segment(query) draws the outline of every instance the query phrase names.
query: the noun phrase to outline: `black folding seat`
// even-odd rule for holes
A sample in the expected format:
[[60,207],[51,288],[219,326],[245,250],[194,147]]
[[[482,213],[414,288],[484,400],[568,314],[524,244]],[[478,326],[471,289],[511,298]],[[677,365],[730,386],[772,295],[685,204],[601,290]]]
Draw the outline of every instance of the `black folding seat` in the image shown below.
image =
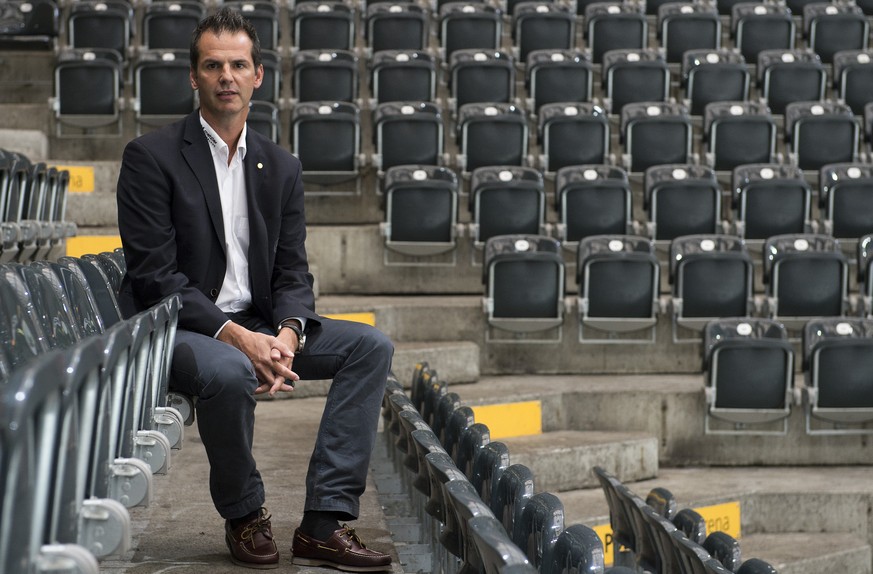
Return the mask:
[[668,2],[658,7],[658,37],[661,45],[665,51],[667,61],[671,63],[682,63],[684,53],[689,50],[699,49],[716,50],[721,47],[721,21],[717,10],[710,5],[687,2]]
[[524,553],[513,544],[499,520],[491,516],[477,516],[469,520],[468,527],[480,561],[486,572],[513,572],[517,574],[532,574],[538,571],[530,565]]
[[419,256],[435,255],[454,250],[457,244],[458,196],[458,180],[453,171],[443,167],[420,165],[393,166],[387,170],[385,177],[385,223],[380,227],[387,249],[406,255]]
[[54,0],[11,0],[3,4],[3,15],[4,25],[0,31],[0,49],[7,50],[55,50],[60,32],[60,11],[58,3]]
[[621,488],[625,488],[619,479],[599,466],[594,466],[593,471],[603,491],[608,504],[610,525],[613,532],[613,564],[617,567],[630,567],[635,570],[634,554],[637,548],[637,544],[631,520],[627,514],[617,492]]
[[[707,325],[704,334],[704,356],[706,411],[705,433],[751,433],[774,432],[766,425],[782,421],[782,435],[787,429],[787,421],[791,408],[794,377],[794,352],[785,329],[778,321],[762,318],[739,317],[715,320]],[[728,422],[729,426],[716,424],[712,419]]]
[[205,14],[205,6],[197,0],[160,0],[145,5],[142,20],[141,49],[152,50],[189,50],[191,34]]
[[644,516],[645,509],[649,508],[641,498],[624,485],[618,485],[615,491],[619,502],[623,507],[634,531],[635,547],[635,561],[638,568],[644,571],[655,572],[661,572],[666,565],[662,564],[660,555],[658,551],[658,542],[653,532],[647,526]]
[[269,0],[228,0],[222,5],[237,9],[256,29],[262,50],[277,51],[280,47],[279,5]]
[[598,572],[604,569],[604,553],[603,544],[594,530],[582,524],[574,524],[567,527],[559,534],[554,547],[551,565],[543,565],[540,571],[553,573],[566,571],[585,572]]
[[804,33],[809,47],[820,56],[823,62],[829,64],[833,62],[834,54],[842,50],[864,50],[868,48],[869,26],[866,16],[860,8],[853,4],[844,4],[825,2],[812,2],[804,5],[802,13],[803,19]]
[[66,210],[70,184],[70,174],[67,169],[48,168],[50,185],[54,188],[53,199],[50,212],[49,219],[53,229],[50,249],[47,253],[45,258],[54,261],[66,253],[65,239],[76,236],[78,230],[76,222],[66,220]]
[[195,92],[190,89],[190,69],[189,54],[187,50],[148,50],[140,53],[134,65],[134,106],[138,135],[146,131],[144,127],[153,128],[175,121],[188,114],[196,108]]
[[612,50],[603,54],[602,77],[603,90],[606,106],[611,114],[621,114],[625,104],[639,102],[662,102],[668,100],[670,92],[670,71],[661,51],[654,49],[644,49],[640,50]]
[[812,317],[843,316],[847,307],[848,264],[837,240],[830,236],[810,234],[772,236],[767,239],[764,248],[764,280],[768,285],[765,311],[770,317],[780,321],[790,330],[799,328]]
[[92,132],[98,128],[111,129],[111,133],[118,135],[121,131],[121,88],[123,73],[119,54],[114,49],[66,49],[59,54],[54,69],[54,95],[52,101],[52,107],[56,133],[58,136],[71,135],[71,129],[73,134],[84,135],[104,132]]
[[249,105],[249,112],[246,122],[247,126],[252,129],[265,136],[278,145],[281,141],[281,128],[279,114],[279,109],[275,104],[264,101],[252,100]]
[[680,104],[661,102],[637,102],[627,104],[622,108],[621,119],[621,138],[624,150],[622,163],[630,172],[642,172],[653,166],[665,164],[680,164],[689,163],[692,158],[692,142],[693,132],[690,118],[685,107]]
[[470,186],[470,210],[472,217],[471,234],[474,244],[481,247],[486,241],[495,236],[515,234],[537,235],[543,234],[545,222],[545,196],[543,180],[541,174],[533,168],[502,166],[490,166],[475,169],[472,174]]
[[374,53],[384,50],[426,50],[428,46],[429,30],[428,31],[429,18],[428,13],[420,5],[410,2],[378,2],[367,7],[365,37],[369,49]]
[[679,531],[686,536],[686,538],[692,542],[699,544],[706,538],[707,532],[707,525],[706,521],[700,513],[690,508],[683,508],[677,512],[672,521]]
[[352,52],[340,50],[300,50],[293,56],[292,99],[298,102],[326,101],[331,100],[341,102],[355,102],[359,93],[358,59]]
[[684,53],[683,61],[682,82],[687,105],[692,115],[702,116],[706,105],[713,102],[724,101],[745,101],[749,98],[750,76],[744,57],[734,49],[724,49],[720,50],[689,50]]
[[681,572],[681,559],[673,544],[673,532],[678,531],[672,522],[657,512],[648,502],[647,496],[647,505],[640,508],[644,526],[650,533],[655,543],[657,554],[657,561],[662,572]]
[[727,572],[734,573],[740,566],[742,561],[740,547],[738,541],[733,537],[725,532],[720,531],[716,531],[709,534],[702,545],[710,554],[716,560],[722,565]]
[[793,50],[795,46],[795,25],[790,9],[781,4],[760,2],[743,2],[733,5],[731,12],[731,33],[735,46],[749,63],[756,63],[759,53],[764,50]]
[[807,49],[796,50],[764,50],[759,53],[757,65],[757,82],[760,95],[767,102],[773,114],[784,114],[786,105],[793,102],[823,100],[827,82],[827,74],[820,57],[812,51]]
[[476,49],[460,49],[452,52],[449,65],[449,74],[450,106],[453,111],[458,111],[464,104],[485,102],[494,103],[511,103],[515,97],[515,65],[512,57],[501,51],[484,51]]
[[[659,307],[659,265],[655,252],[654,244],[647,238],[629,235],[602,235],[583,238],[580,242],[577,253],[577,278],[579,292],[580,342],[624,342],[614,334],[631,333],[647,330],[648,339],[641,338],[635,342],[653,342]],[[593,329],[600,334],[592,335],[585,328]],[[613,522],[614,534],[619,525]]]
[[593,70],[587,52],[576,50],[536,50],[528,53],[526,65],[526,85],[529,96],[527,106],[532,114],[538,114],[543,105],[560,102],[588,102],[592,100],[593,82]]
[[12,187],[12,165],[15,160],[13,155],[0,150],[0,263],[5,263],[15,260],[18,254],[21,229],[20,225],[23,197],[17,183]]
[[456,164],[461,171],[468,173],[479,167],[498,165],[503,166],[522,166],[528,162],[528,131],[527,118],[523,111],[511,104],[501,104],[471,103],[461,107],[458,114],[457,127],[457,138],[459,149],[459,155],[456,159]]
[[525,504],[519,517],[520,525],[515,530],[513,540],[517,546],[525,552],[531,565],[539,571],[546,571],[554,561],[554,552],[558,539],[564,528],[564,506],[560,499],[550,492],[541,492],[533,495]]
[[71,4],[66,26],[67,46],[71,48],[98,49],[112,50],[117,53],[119,59],[123,61],[128,57],[133,35],[135,19],[133,5],[126,0],[81,0]]
[[734,221],[734,232],[745,240],[762,241],[774,235],[808,233],[811,229],[811,190],[800,169],[789,165],[773,164],[745,164],[734,168],[732,175],[732,201],[735,212]]
[[493,441],[479,449],[474,458],[471,482],[484,503],[488,505],[490,510],[491,494],[495,490],[503,471],[510,466],[508,448],[504,442]]
[[848,105],[856,116],[863,116],[865,107],[869,102],[873,101],[873,52],[866,50],[847,50],[834,53],[833,62],[833,76],[834,86],[837,97]]
[[371,107],[388,102],[409,101],[436,101],[437,75],[437,61],[427,52],[411,50],[384,50],[374,54],[370,62],[370,80],[372,100]]
[[316,2],[296,2],[291,13],[292,47],[299,50],[312,50],[335,49],[350,51],[355,49],[356,34],[355,21],[355,12],[352,6],[342,1],[320,0]]
[[301,161],[304,167],[304,180],[310,178],[314,182],[340,182],[358,177],[363,160],[360,154],[361,144],[360,112],[356,105],[346,102],[301,102],[293,108],[291,123],[291,150]]
[[282,83],[283,74],[282,67],[282,59],[278,52],[265,49],[261,51],[261,59],[264,70],[264,74],[261,85],[252,93],[252,101],[261,101],[279,105],[281,101]]
[[747,102],[714,102],[707,105],[704,110],[704,128],[703,137],[706,147],[706,163],[717,170],[731,170],[741,165],[753,163],[769,163],[777,161],[776,143],[777,137],[777,126],[765,103],[749,101]]
[[651,237],[655,240],[673,240],[680,236],[719,233],[721,229],[721,188],[714,171],[707,167],[687,164],[655,165],[646,170],[644,180],[645,206],[648,216],[647,226]]
[[461,479],[449,481],[445,486],[448,513],[447,518],[447,529],[453,536],[453,540],[447,544],[445,548],[460,549],[459,557],[460,561],[458,565],[459,572],[478,571],[483,568],[477,551],[474,546],[468,523],[473,518],[480,516],[489,516],[493,518],[493,514],[488,506],[479,496],[475,488],[470,482]]
[[862,163],[838,163],[823,166],[819,173],[820,192],[819,197],[825,232],[843,240],[852,241],[873,232],[873,166]]
[[529,54],[535,50],[569,50],[575,48],[575,22],[576,16],[566,5],[548,0],[543,1],[535,0],[516,3],[512,13],[512,37],[516,60],[520,62],[526,62]]
[[483,2],[455,2],[444,3],[439,10],[439,28],[438,35],[442,56],[442,60],[448,62],[455,51],[461,49],[496,50],[500,47],[502,31],[502,15],[500,10],[496,7]]
[[606,52],[613,50],[641,50],[647,47],[648,35],[648,26],[643,7],[640,3],[632,2],[595,2],[587,5],[584,11],[585,31],[585,40],[591,52],[593,63],[603,63],[603,57]]
[[597,235],[621,235],[633,232],[631,187],[626,173],[621,167],[602,165],[569,165],[558,170],[555,182],[555,199],[558,215],[557,235],[563,246],[575,248],[579,242],[587,237]]
[[846,104],[830,100],[818,102],[794,102],[787,105],[785,112],[785,137],[790,150],[789,155],[792,162],[805,170],[817,170],[830,163],[849,162],[857,161],[858,157],[860,127],[851,110]]
[[554,173],[564,167],[588,164],[607,164],[610,159],[610,127],[607,114],[595,104],[566,102],[544,104],[538,114],[538,140],[541,152],[539,166],[548,174]]
[[[671,309],[674,331],[674,341],[693,339],[699,340],[706,324],[713,320],[728,317],[745,317],[751,315],[754,306],[753,295],[754,273],[752,260],[742,239],[736,236],[704,234],[700,235],[688,235],[675,238],[670,244],[670,263],[672,288]],[[682,337],[679,327],[696,331],[697,337]]]
[[737,574],[777,574],[777,570],[773,566],[766,562],[757,558],[752,558],[743,562],[743,563],[737,571]]
[[32,163],[25,157],[20,154],[11,154],[12,158],[9,167],[9,205],[17,214],[19,230],[19,247],[16,261],[25,262],[34,260],[40,248],[45,245],[47,226],[44,222],[48,184],[48,168],[43,162]]
[[376,108],[373,121],[375,144],[375,153],[372,164],[380,171],[384,171],[394,166],[408,164],[438,165],[443,164],[444,146],[443,122],[440,107],[431,102],[391,102],[381,104]]
[[807,403],[806,420],[807,432],[811,434],[847,434],[872,432],[865,423],[873,422],[873,386],[871,377],[873,366],[873,320],[859,318],[818,318],[809,320],[804,329],[803,345]]
[[522,464],[512,464],[502,473],[497,489],[492,495],[491,509],[495,517],[499,520],[510,540],[516,539],[516,525],[520,525],[520,520],[525,504],[535,494],[533,472],[526,466]]

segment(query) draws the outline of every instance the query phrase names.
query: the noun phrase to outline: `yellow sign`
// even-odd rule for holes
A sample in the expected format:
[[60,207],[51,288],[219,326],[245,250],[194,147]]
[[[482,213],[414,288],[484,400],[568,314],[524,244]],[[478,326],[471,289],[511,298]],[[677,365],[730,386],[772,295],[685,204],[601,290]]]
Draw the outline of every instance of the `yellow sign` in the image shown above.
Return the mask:
[[[740,539],[740,505],[738,501],[694,508],[706,521],[707,529],[707,534],[718,531],[728,534],[736,539]],[[592,528],[601,540],[604,550],[605,566],[612,566],[614,551],[614,542],[610,524],[595,525]]]
[[367,312],[362,312],[360,313],[346,313],[326,314],[325,317],[333,319],[357,322],[363,323],[371,326],[375,326],[375,313]]
[[542,433],[542,414],[540,401],[523,401],[525,402],[472,406],[476,423],[483,423],[489,427],[491,441],[509,437],[537,435]]
[[59,170],[68,170],[70,175],[69,192],[88,193],[95,192],[95,179],[93,166],[65,166],[59,165],[55,167]]

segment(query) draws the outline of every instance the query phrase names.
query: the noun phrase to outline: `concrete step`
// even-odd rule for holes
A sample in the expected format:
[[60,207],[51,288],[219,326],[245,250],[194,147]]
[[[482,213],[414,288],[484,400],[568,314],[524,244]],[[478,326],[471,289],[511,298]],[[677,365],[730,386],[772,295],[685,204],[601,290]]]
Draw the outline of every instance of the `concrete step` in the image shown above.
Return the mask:
[[478,345],[472,342],[462,341],[440,341],[428,342],[395,342],[395,351],[392,368],[397,375],[400,382],[408,389],[411,384],[411,379],[409,375],[413,372],[415,365],[420,362],[427,362],[432,365],[439,364],[438,375],[441,380],[451,384],[471,383],[477,381],[480,375],[479,368],[480,351]]
[[656,477],[658,469],[658,446],[656,437],[645,433],[585,431],[554,431],[535,435],[498,439],[509,447],[511,464],[524,464],[533,471],[536,491],[558,492],[597,486],[597,478],[587,470],[599,465],[621,470],[619,475],[633,481]]

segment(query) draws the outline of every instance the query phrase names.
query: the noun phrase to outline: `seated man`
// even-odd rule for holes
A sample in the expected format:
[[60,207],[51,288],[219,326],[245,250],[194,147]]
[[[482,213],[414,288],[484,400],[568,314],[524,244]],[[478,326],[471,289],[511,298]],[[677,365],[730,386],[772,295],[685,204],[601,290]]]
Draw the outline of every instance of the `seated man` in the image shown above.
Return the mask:
[[[307,473],[304,516],[292,543],[293,563],[305,565],[324,565],[351,571],[376,571],[390,569],[391,556],[365,548],[353,530],[339,522],[357,518],[393,350],[390,340],[374,328],[361,324],[327,319],[316,314],[304,242],[306,235],[300,161],[246,125],[249,102],[264,76],[255,29],[236,10],[224,9],[202,21],[192,37],[190,83],[199,92],[200,108],[179,122],[131,141],[125,149],[117,189],[119,227],[128,268],[118,298],[126,317],[148,308],[170,294],[180,294],[182,301],[172,363],[171,388],[197,396],[197,420],[210,465],[210,492],[218,513],[226,520],[226,542],[234,563],[255,568],[276,568],[279,558],[266,509],[264,487],[251,451],[256,393],[290,391],[297,379],[333,379]],[[279,440],[293,440],[293,421],[289,421],[288,435]]]

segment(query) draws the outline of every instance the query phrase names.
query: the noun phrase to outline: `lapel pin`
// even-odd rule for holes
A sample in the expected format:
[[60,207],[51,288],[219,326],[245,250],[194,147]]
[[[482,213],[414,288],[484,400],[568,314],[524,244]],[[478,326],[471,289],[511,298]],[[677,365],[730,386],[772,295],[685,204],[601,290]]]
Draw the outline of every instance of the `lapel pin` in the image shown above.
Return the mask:
[[263,163],[258,162],[257,167],[258,169],[262,169],[263,167]]

